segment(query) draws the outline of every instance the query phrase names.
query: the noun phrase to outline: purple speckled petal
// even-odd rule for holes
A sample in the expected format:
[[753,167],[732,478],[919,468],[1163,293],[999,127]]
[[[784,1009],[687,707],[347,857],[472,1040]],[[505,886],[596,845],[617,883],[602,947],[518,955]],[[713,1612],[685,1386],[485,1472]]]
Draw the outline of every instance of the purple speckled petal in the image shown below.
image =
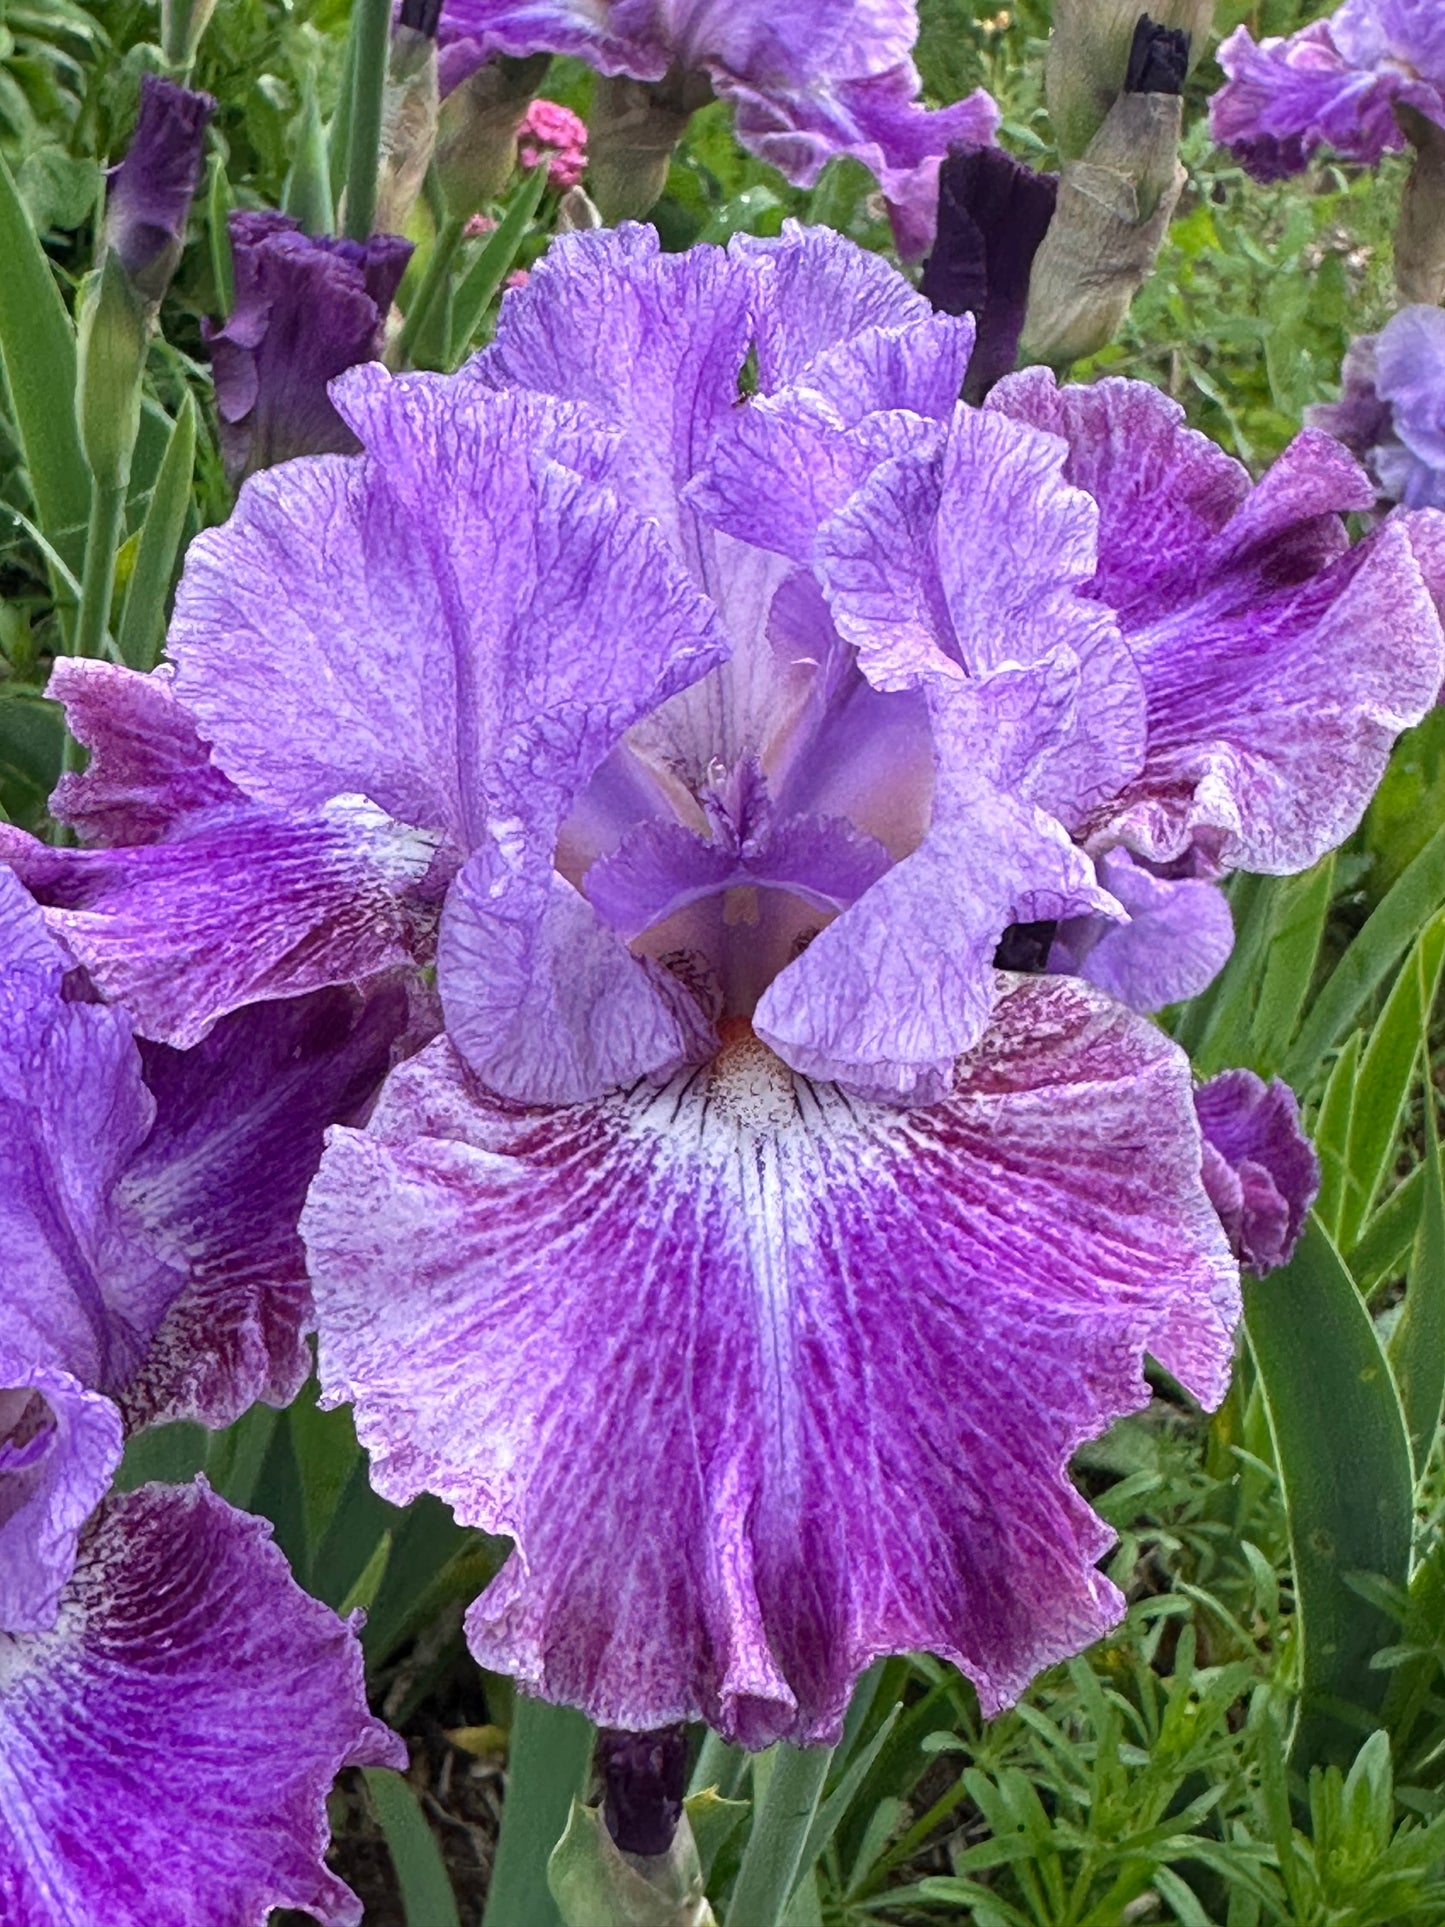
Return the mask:
[[1219,862],[1271,873],[1302,871],[1351,833],[1378,783],[1396,735],[1419,720],[1436,699],[1445,667],[1440,621],[1404,524],[1391,520],[1316,575],[1270,589],[1257,566],[1223,571],[1193,598],[1129,636],[1148,692],[1150,737],[1147,767],[1113,816],[1114,833],[1155,861],[1173,861],[1198,838]]
[[1228,902],[1215,883],[1199,878],[1170,879],[1156,876],[1121,848],[1109,851],[1099,862],[1099,881],[1130,915],[1127,924],[1095,917],[1062,923],[1049,958],[1049,969],[1082,976],[1137,1011],[1148,1013],[1201,993],[1222,969],[1233,948],[1234,930]]
[[4,1258],[4,1344],[15,1360],[58,1367],[93,1389],[110,1392],[127,1382],[182,1278],[114,1197],[114,1185],[145,1138],[155,1113],[129,1026],[115,1010],[63,999],[60,951],[45,939],[40,913],[13,877],[0,870],[0,1245]]
[[[628,74],[644,80],[662,80],[671,57],[647,9],[635,4],[600,8],[586,0],[444,0],[437,40],[443,49],[465,48],[466,73],[499,56],[518,58],[541,51],[581,59],[605,75]],[[451,84],[465,75],[454,65]]]
[[75,828],[83,844],[139,844],[159,841],[194,813],[241,801],[241,793],[213,764],[191,716],[174,698],[173,673],[167,666],[148,676],[96,659],[57,657],[46,694],[65,705],[67,728],[90,753],[84,772],[63,774],[51,800],[52,815]]
[[1072,649],[1081,669],[1075,712],[1063,721],[1033,795],[1071,824],[1118,791],[1141,768],[1145,744],[1144,692],[1137,672],[1108,610],[1081,595],[1096,570],[1097,511],[1086,493],[1064,481],[1065,447],[1056,439],[1015,423],[996,412],[959,408],[943,451],[900,456],[880,467],[820,532],[816,549],[819,572],[840,634],[857,649],[863,673],[879,688],[905,688],[927,674],[959,665],[974,675],[1008,662],[1039,663],[1060,646]]
[[739,141],[800,186],[812,186],[827,161],[844,153],[870,169],[884,191],[900,253],[908,260],[926,253],[934,237],[940,161],[959,142],[987,143],[993,139],[1000,117],[998,106],[983,89],[942,109],[927,110],[918,99],[919,80],[910,60],[860,79],[845,78],[830,90],[765,89],[724,80],[714,82],[736,104],[735,128]]
[[1181,410],[1142,384],[1110,379],[1085,389],[1058,388],[1046,372],[1030,370],[1001,381],[987,405],[1065,438],[1070,449],[1065,475],[1100,504],[1100,564],[1093,591],[1116,610],[1143,678],[1148,710],[1148,756],[1142,776],[1125,787],[1112,832],[1153,861],[1172,862],[1198,837],[1218,861],[1271,872],[1303,870],[1351,831],[1379,780],[1390,744],[1434,699],[1442,674],[1442,635],[1405,528],[1382,528],[1350,550],[1339,513],[1372,505],[1374,487],[1340,445],[1316,430],[1305,430],[1253,490],[1239,466],[1183,426]]
[[229,217],[236,299],[224,325],[202,324],[213,366],[222,453],[232,479],[302,454],[354,452],[359,444],[328,396],[328,383],[347,369],[380,355],[389,311],[413,246],[396,235],[374,234],[364,243],[302,233],[297,221],[276,212],[242,210]]
[[1258,1275],[1287,1263],[1319,1186],[1319,1161],[1300,1123],[1298,1104],[1291,1089],[1278,1078],[1267,1084],[1248,1069],[1235,1069],[1214,1077],[1194,1094],[1204,1141],[1204,1182],[1235,1252]]
[[738,379],[749,343],[749,276],[724,250],[703,246],[680,253],[663,253],[654,229],[630,223],[618,228],[558,236],[523,288],[506,298],[493,344],[470,363],[467,372],[490,387],[526,389],[584,404],[623,435],[617,485],[631,505],[655,520],[704,585],[709,587],[709,562],[691,518],[679,507],[679,494],[701,465],[709,443],[738,402]]
[[1211,131],[1257,179],[1271,180],[1302,170],[1316,148],[1326,143],[1342,158],[1372,164],[1405,142],[1393,114],[1397,102],[1409,105],[1445,126],[1445,34],[1435,0],[1347,0],[1331,19],[1312,22],[1290,38],[1271,37],[1257,44],[1242,25],[1221,46],[1218,57],[1229,79],[1211,101]]
[[1006,377],[992,390],[986,407],[1063,439],[1069,445],[1064,478],[1093,497],[1099,511],[1097,572],[1093,590],[1130,627],[1137,613],[1173,599],[1195,578],[1201,550],[1212,542],[1250,492],[1249,473],[1202,434],[1186,428],[1183,407],[1148,384],[1111,377],[1086,385],[1060,385],[1048,369],[1032,368]]
[[[0,1345],[0,1627],[12,1633],[48,1630],[55,1622],[61,1593],[71,1575],[81,1529],[107,1490],[122,1453],[122,1416],[109,1398],[87,1390],[67,1372],[20,1358]],[[4,1675],[4,1635],[0,1632],[0,1682]]]
[[1094,866],[1055,819],[1027,799],[1033,766],[1077,698],[1077,664],[1062,652],[1040,669],[997,671],[984,682],[941,680],[927,689],[935,742],[936,779],[932,819],[920,848],[890,871],[775,978],[756,1007],[756,1031],[795,1071],[837,1081],[870,1095],[927,1103],[946,1089],[954,1059],[982,1036],[999,990],[991,959],[1008,925],[1119,911],[1095,881]]
[[282,1406],[297,1394],[310,1369],[311,1303],[296,1224],[330,1124],[361,1116],[378,1089],[411,1013],[405,989],[383,982],[366,997],[347,989],[322,990],[306,998],[255,1005],[226,1018],[197,1046],[183,1053],[155,1044],[143,1048],[146,1081],[158,1108],[150,1136],[119,1182],[119,1198],[165,1247],[183,1253],[187,1282],[170,1306],[122,1400],[130,1428],[184,1418],[223,1427],[260,1399]]
[[674,1070],[690,1053],[690,1026],[656,970],[633,957],[574,887],[548,868],[513,868],[504,850],[478,850],[452,886],[443,920],[438,959],[438,980],[449,1037],[487,1086],[521,1103],[577,1103],[644,1076]]
[[355,1631],[297,1587],[264,1522],[233,1511],[202,1484],[187,1490],[152,1486],[107,1502],[88,1536],[53,1630],[16,1636],[0,1633],[0,1919],[29,1927],[194,1927],[197,1922],[260,1927],[273,1907],[299,1906],[331,1927],[358,1927],[361,1905],[321,1861],[327,1838],[325,1799],[343,1764],[405,1764],[401,1744],[367,1712]]
[[1445,311],[1418,305],[1399,310],[1372,341],[1371,372],[1379,403],[1389,406],[1389,433],[1379,436],[1368,463],[1385,496],[1410,508],[1445,508]]
[[1058,979],[1013,980],[987,1038],[940,1106],[901,1113],[798,1080],[743,1030],[706,1072],[581,1108],[521,1112],[485,1099],[441,1041],[395,1074],[368,1133],[335,1133],[303,1223],[319,1302],[322,1379],[329,1399],[352,1399],[379,1490],[400,1502],[432,1489],[470,1523],[515,1536],[519,1551],[469,1615],[469,1640],[480,1661],[610,1724],[643,1729],[700,1716],[747,1745],[835,1739],[854,1677],[876,1654],[923,1648],[951,1657],[976,1681],[986,1712],[1013,1700],[1039,1668],[1094,1639],[1118,1618],[1119,1597],[1092,1565],[1110,1538],[1063,1475],[1071,1450],[1146,1397],[1138,1366],[1147,1349],[1209,1402],[1227,1383],[1238,1280],[1199,1178],[1199,1145],[1185,1059],[1162,1035],[1089,989]]
[[192,543],[171,634],[181,698],[195,713],[221,767],[254,796],[285,808],[312,810],[339,795],[364,795],[394,819],[438,832],[466,851],[521,817],[548,852],[570,800],[632,722],[711,667],[727,651],[710,608],[689,588],[656,532],[577,468],[606,468],[614,438],[582,427],[577,411],[531,395],[494,395],[480,383],[391,377],[364,367],[337,384],[337,399],[373,456],[360,462],[329,458],[252,479],[229,523]]
[[0,825],[0,863],[8,864],[46,908],[46,922],[107,998],[123,1006],[140,1034],[184,1048],[202,1039],[218,1018],[253,1001],[304,994],[322,986],[356,981],[411,962],[429,927],[423,908],[406,900],[422,886],[434,854],[431,843],[407,836],[373,810],[345,805],[315,817],[285,816],[242,802],[190,816],[168,840],[123,848],[55,849]]

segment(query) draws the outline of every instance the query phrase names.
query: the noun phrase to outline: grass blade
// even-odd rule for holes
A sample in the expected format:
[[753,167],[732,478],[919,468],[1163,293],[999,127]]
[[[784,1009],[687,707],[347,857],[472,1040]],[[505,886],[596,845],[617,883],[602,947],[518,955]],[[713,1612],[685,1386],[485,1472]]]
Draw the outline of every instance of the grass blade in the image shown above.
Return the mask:
[[71,571],[78,574],[83,562],[90,498],[90,477],[81,446],[73,401],[77,366],[75,333],[50,267],[4,158],[0,158],[0,351],[39,524]]
[[546,186],[546,168],[533,168],[483,249],[454,292],[447,365],[454,365],[471,349],[495,294],[515,262],[522,242],[539,206]]
[[1445,831],[1444,827],[1434,835],[1382,899],[1321,990],[1285,1060],[1282,1074],[1301,1094],[1313,1086],[1326,1053],[1345,1035],[1372,994],[1379,989],[1406,949],[1445,901]]
[[573,1709],[518,1695],[514,1714],[501,1832],[484,1914],[484,1927],[560,1927],[560,1917],[547,1880],[547,1860],[566,1827],[574,1798],[585,1794],[596,1734],[585,1717]]
[[440,1851],[411,1787],[401,1775],[386,1768],[364,1768],[363,1773],[372,1806],[384,1834],[400,1892],[407,1927],[460,1927],[459,1911]]
[[1372,1656],[1397,1636],[1390,1616],[1349,1587],[1348,1576],[1367,1572],[1403,1590],[1409,1580],[1414,1484],[1409,1442],[1396,1386],[1357,1288],[1319,1223],[1312,1219],[1289,1267],[1245,1285],[1245,1322],[1268,1410],[1288,1519],[1301,1647],[1301,1696],[1289,1754],[1299,1770],[1332,1761],[1346,1767],[1381,1711],[1389,1675],[1371,1668]]
[[1427,1079],[1425,1102],[1426,1149],[1420,1217],[1403,1310],[1390,1340],[1389,1353],[1410,1438],[1416,1474],[1422,1476],[1438,1431],[1445,1399],[1445,1173],[1442,1169],[1434,1089]]
[[196,409],[188,392],[173,425],[151,495],[126,596],[118,641],[122,661],[134,670],[149,671],[159,658],[165,635],[167,601],[190,503],[196,441]]

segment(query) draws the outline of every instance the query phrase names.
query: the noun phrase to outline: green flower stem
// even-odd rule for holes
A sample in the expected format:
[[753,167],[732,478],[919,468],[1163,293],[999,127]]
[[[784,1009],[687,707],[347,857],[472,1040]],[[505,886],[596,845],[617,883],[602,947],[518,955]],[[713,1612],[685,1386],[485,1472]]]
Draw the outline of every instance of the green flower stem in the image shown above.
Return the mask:
[[97,480],[93,485],[82,578],[82,596],[70,653],[95,658],[107,653],[106,640],[127,491],[126,483],[108,484]]
[[797,1748],[783,1743],[775,1749],[771,1770],[743,1857],[726,1917],[732,1927],[775,1927],[782,1920],[799,1873],[802,1854],[823,1790],[832,1757],[831,1748]]
[[592,1725],[576,1710],[518,1695],[513,1720],[501,1830],[483,1918],[483,1927],[561,1927],[561,1920],[547,1882],[547,1864],[552,1851],[566,1828],[573,1800],[585,1793],[596,1735]]
[[376,205],[384,92],[390,44],[391,0],[354,0],[346,182],[345,235],[362,243],[371,235]]
[[407,312],[392,355],[387,358],[397,368],[405,367],[439,295],[445,285],[462,239],[464,223],[455,217],[447,217],[437,235],[421,282]]

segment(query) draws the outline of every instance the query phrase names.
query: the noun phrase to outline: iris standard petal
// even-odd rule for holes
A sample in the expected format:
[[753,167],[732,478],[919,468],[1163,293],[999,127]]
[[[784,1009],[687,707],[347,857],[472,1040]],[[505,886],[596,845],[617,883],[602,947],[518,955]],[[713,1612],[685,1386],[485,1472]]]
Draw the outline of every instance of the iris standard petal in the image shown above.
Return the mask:
[[0,1919],[32,1927],[195,1927],[262,1927],[273,1907],[299,1906],[331,1927],[359,1927],[361,1905],[321,1861],[327,1839],[326,1794],[344,1764],[405,1765],[404,1748],[366,1709],[360,1652],[352,1629],[296,1586],[263,1521],[235,1512],[201,1484],[192,1488],[147,1487],[107,1502],[87,1537],[54,1628],[37,1634],[0,1634]]
[[473,1651],[535,1692],[582,1705],[597,1720],[640,1729],[699,1715],[749,1745],[835,1737],[854,1676],[878,1653],[929,1647],[964,1666],[989,1712],[1017,1696],[1034,1672],[1106,1630],[1121,1602],[1093,1565],[1109,1537],[1063,1474],[1071,1450],[1146,1397],[1139,1366],[1147,1349],[1207,1401],[1223,1392],[1237,1305],[1236,1273],[1202,1186],[1187,1062],[1159,1033],[1087,988],[1059,979],[1012,980],[987,1038],[940,1105],[903,1113],[794,1078],[744,1027],[710,1067],[579,1108],[525,1111],[486,1097],[442,1040],[395,1074],[368,1131],[335,1133],[303,1223],[321,1312],[321,1376],[329,1399],[352,1399],[379,1490],[398,1501],[434,1490],[466,1521],[515,1536],[518,1551],[468,1618]]

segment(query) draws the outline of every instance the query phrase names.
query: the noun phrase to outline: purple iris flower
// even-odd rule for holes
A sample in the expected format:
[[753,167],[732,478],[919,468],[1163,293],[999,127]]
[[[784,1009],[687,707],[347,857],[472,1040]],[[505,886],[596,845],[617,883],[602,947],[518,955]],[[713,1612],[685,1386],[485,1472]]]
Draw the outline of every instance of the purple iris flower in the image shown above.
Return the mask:
[[108,173],[102,247],[115,251],[129,279],[149,299],[158,303],[169,284],[183,249],[189,209],[201,175],[205,129],[217,103],[210,96],[189,90],[148,73],[142,77],[138,122],[125,158]]
[[1312,22],[1292,36],[1255,42],[1245,27],[1239,27],[1220,47],[1218,57],[1229,79],[1211,103],[1211,131],[1258,180],[1269,181],[1301,171],[1317,148],[1325,144],[1342,158],[1372,164],[1406,144],[1394,112],[1397,106],[1408,106],[1445,128],[1445,13],[1436,0],[1347,0],[1329,18]]
[[295,1218],[327,1123],[369,1095],[385,1067],[405,996],[338,992],[245,1014],[194,1055],[138,1047],[121,1012],[90,1001],[18,880],[0,872],[0,1221],[5,1253],[0,1349],[0,1917],[31,1927],[104,1920],[106,1927],[187,1927],[198,1919],[258,1920],[274,1905],[298,1905],[341,1927],[361,1919],[354,1897],[323,1865],[326,1794],[341,1764],[402,1762],[400,1745],[367,1713],[355,1631],[296,1587],[263,1522],[235,1512],[200,1484],[106,1496],[127,1429],[166,1416],[225,1423],[257,1395],[291,1397],[308,1365],[301,1337],[310,1319]]
[[1378,334],[1353,341],[1342,369],[1342,400],[1310,409],[1309,421],[1335,436],[1360,459],[1376,483],[1381,499],[1411,508],[1445,509],[1445,310],[1417,304],[1398,311]]
[[1225,1227],[1232,1249],[1250,1269],[1260,1275],[1285,1263],[1291,1255],[1319,1186],[1319,1161],[1300,1125],[1298,1104],[1292,1091],[1278,1078],[1267,1084],[1250,1070],[1235,1069],[1214,1077],[1196,1092],[1195,1101],[1203,1135],[1203,1180]]
[[440,29],[444,86],[454,85],[485,59],[544,51],[578,57],[604,74],[658,84],[668,78],[672,92],[692,99],[691,79],[734,103],[738,139],[799,186],[811,186],[834,155],[851,154],[873,173],[884,190],[900,251],[910,259],[926,252],[933,236],[939,164],[954,142],[990,142],[998,124],[998,108],[983,89],[941,110],[928,111],[918,102],[919,78],[910,56],[919,31],[915,0],[621,0],[598,8],[592,0],[447,0]]
[[234,272],[234,307],[224,325],[204,324],[203,332],[210,347],[224,461],[233,480],[296,455],[357,449],[358,444],[328,399],[327,384],[347,368],[381,354],[387,318],[413,245],[394,235],[376,234],[363,243],[303,233],[292,217],[269,211],[238,211],[228,221]]
[[352,1400],[378,1490],[401,1503],[428,1489],[518,1549],[467,1620],[478,1659],[619,1729],[701,1717],[748,1745],[833,1736],[857,1672],[879,1653],[930,1648],[964,1667],[990,1710],[1116,1621],[1120,1598],[1093,1565],[1109,1538],[1066,1476],[1073,1448],[1143,1401],[1145,1352],[1208,1403],[1228,1381],[1238,1269],[1207,1191],[1188,1061],[1133,1009],[1198,989],[1228,951],[1222,868],[1302,869],[1357,821],[1397,733],[1426,710],[1442,677],[1442,633],[1404,514],[1351,550],[1337,512],[1373,498],[1365,477],[1328,437],[1306,434],[1258,487],[1151,388],[1123,381],[1062,390],[1038,370],[1005,378],[982,410],[957,404],[973,323],[937,313],[892,269],[823,228],[667,256],[648,229],[567,235],[504,306],[495,344],[456,378],[352,369],[332,391],[365,454],[300,461],[252,478],[228,524],[195,540],[178,594],[169,672],[61,682],[93,763],[58,801],[91,846],[47,851],[8,831],[3,847],[71,951],[150,1035],[193,1040],[242,1005],[433,960],[445,1030],[392,1071],[366,1125],[335,1128],[303,1215],[327,1397]]

